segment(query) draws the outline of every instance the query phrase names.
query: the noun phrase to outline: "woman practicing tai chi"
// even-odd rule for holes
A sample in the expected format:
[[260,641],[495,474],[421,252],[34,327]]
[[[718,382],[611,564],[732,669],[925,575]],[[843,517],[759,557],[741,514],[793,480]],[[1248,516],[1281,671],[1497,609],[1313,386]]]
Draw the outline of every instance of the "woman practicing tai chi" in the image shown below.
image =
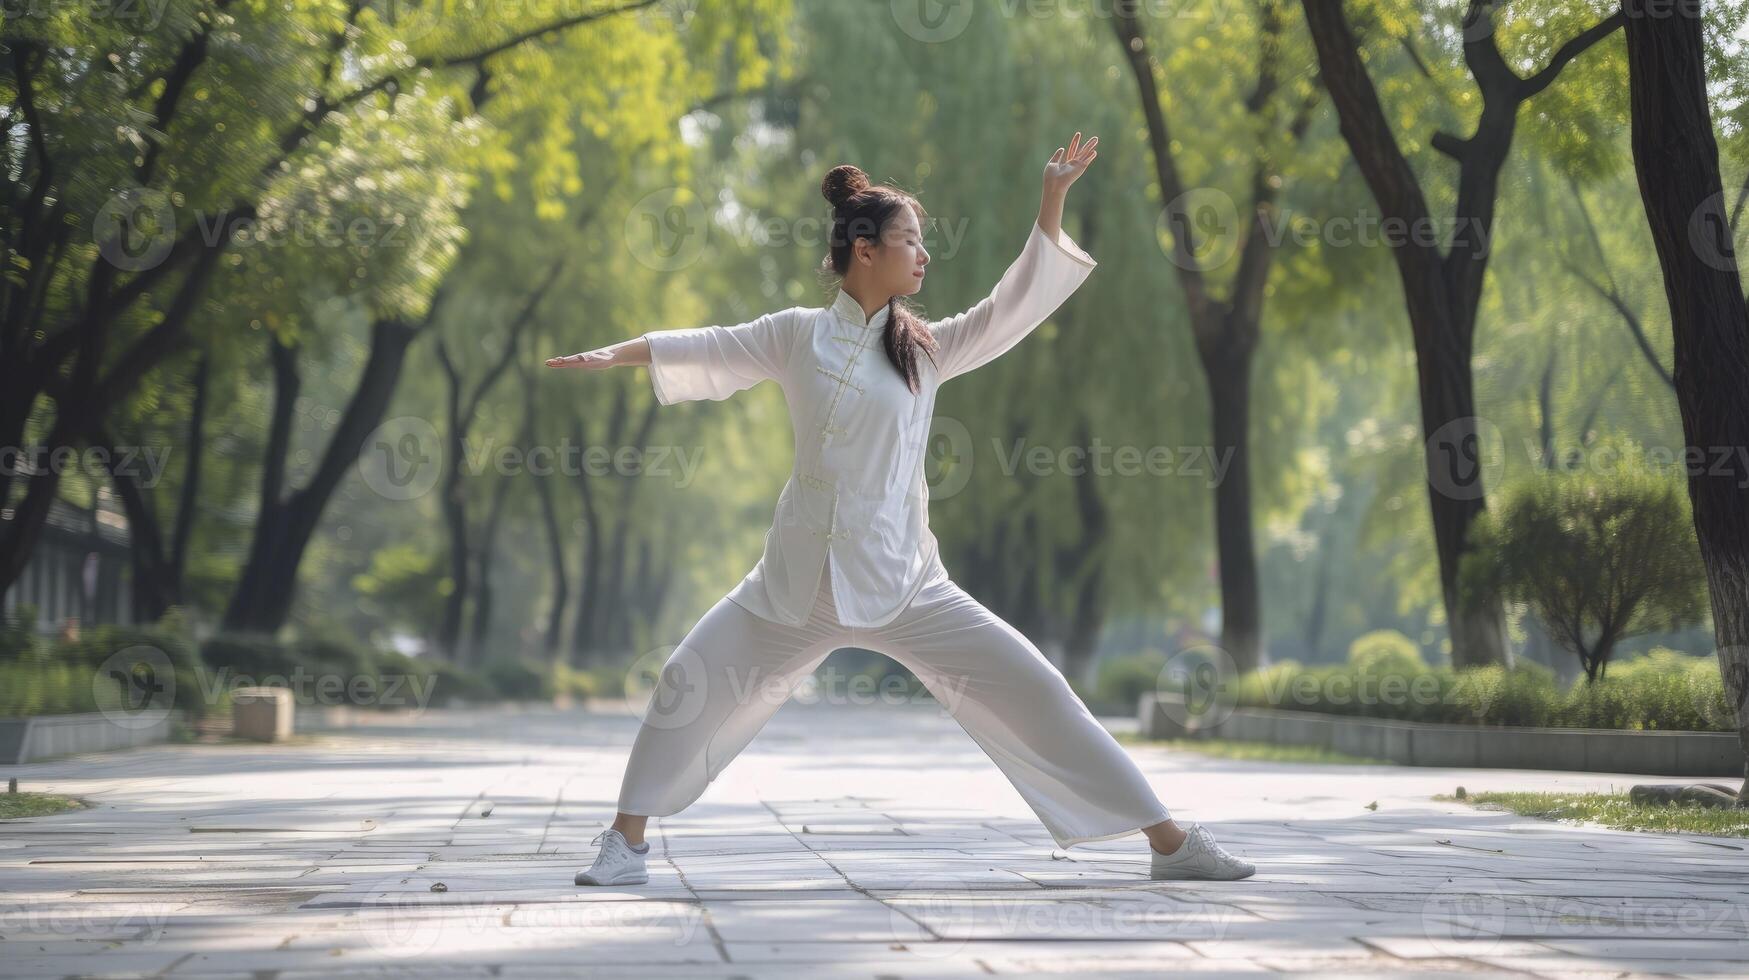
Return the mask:
[[600,350],[549,359],[548,366],[593,369],[648,364],[655,397],[662,406],[695,399],[720,400],[769,379],[785,391],[796,456],[759,563],[690,630],[665,664],[630,753],[613,826],[595,839],[601,850],[577,884],[616,885],[646,883],[646,818],[677,813],[695,801],[830,651],[851,645],[884,653],[914,672],[1018,790],[1060,847],[1144,833],[1151,843],[1152,879],[1239,879],[1255,868],[1227,852],[1200,825],[1175,823],[1134,762],[1073,693],[1066,680],[1026,637],[974,600],[947,575],[928,524],[923,457],[937,387],[1011,349],[1076,290],[1097,264],[1059,227],[1066,191],[1094,160],[1096,140],[1078,134],[1045,165],[1040,212],[1022,251],[989,296],[964,313],[931,323],[918,319],[903,300],[920,289],[930,257],[922,244],[923,209],[909,193],[871,184],[861,169],[843,164],[827,173],[821,189],[834,208],[828,263],[843,283],[829,309],[792,307],[739,325],[653,331]]

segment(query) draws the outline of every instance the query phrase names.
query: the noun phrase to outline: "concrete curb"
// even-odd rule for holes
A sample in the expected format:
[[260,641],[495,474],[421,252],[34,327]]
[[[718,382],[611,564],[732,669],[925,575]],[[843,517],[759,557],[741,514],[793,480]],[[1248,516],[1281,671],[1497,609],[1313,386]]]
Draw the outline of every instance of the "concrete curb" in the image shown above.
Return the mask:
[[1452,725],[1380,720],[1307,712],[1239,707],[1213,724],[1199,724],[1184,711],[1182,703],[1149,693],[1141,695],[1138,716],[1140,733],[1147,738],[1208,737],[1286,745],[1310,745],[1349,755],[1413,766],[1552,770],[1680,776],[1741,777],[1745,758],[1737,736],[1731,733],[1572,729]]

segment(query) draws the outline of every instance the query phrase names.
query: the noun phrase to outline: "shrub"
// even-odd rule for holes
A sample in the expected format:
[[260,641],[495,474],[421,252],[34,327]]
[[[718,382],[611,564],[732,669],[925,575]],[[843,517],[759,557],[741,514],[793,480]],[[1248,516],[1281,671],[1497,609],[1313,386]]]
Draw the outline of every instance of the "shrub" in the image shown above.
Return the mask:
[[4,642],[4,653],[0,653],[0,717],[89,712],[120,706],[123,691],[107,673],[115,667],[110,658],[136,647],[145,647],[162,654],[174,679],[172,705],[198,718],[209,709],[201,697],[197,660],[184,619],[172,614],[154,626],[99,624],[83,628],[78,640],[62,642],[21,635],[18,631],[29,631],[31,620],[19,614],[6,625],[11,635]]
[[1361,673],[1382,674],[1392,673],[1410,676],[1426,671],[1427,666],[1416,643],[1399,631],[1388,629],[1373,631],[1359,636],[1350,644],[1348,663]]
[[[1238,705],[1414,721],[1502,726],[1709,731],[1735,731],[1716,660],[1659,649],[1646,656],[1620,665],[1606,677],[1562,691],[1552,672],[1538,665],[1525,663],[1509,669],[1495,665],[1455,671],[1447,667],[1427,668],[1408,676],[1379,671],[1382,660],[1369,662],[1369,671],[1350,665],[1306,668],[1290,660],[1240,678],[1236,686]],[[1403,682],[1390,697],[1381,680],[1393,677]]]
[[1156,692],[1159,676],[1167,661],[1163,654],[1153,651],[1126,656],[1109,656],[1100,660],[1096,668],[1093,689],[1095,700],[1124,706],[1133,711],[1137,708],[1141,694]]
[[200,647],[200,656],[206,667],[216,672],[221,672],[227,680],[245,677],[257,682],[272,676],[288,677],[299,663],[294,651],[271,635],[255,633],[220,633],[207,638]]
[[511,658],[501,658],[487,663],[482,672],[486,681],[497,694],[504,698],[514,700],[529,700],[551,698],[552,692],[548,675],[540,669],[520,660]]
[[1632,444],[1609,445],[1617,462],[1603,469],[1535,476],[1509,485],[1470,529],[1471,550],[1459,570],[1464,588],[1528,604],[1549,628],[1551,636],[1579,657],[1589,681],[1606,675],[1612,651],[1621,640],[1653,631],[1678,629],[1702,620],[1706,606],[1704,567],[1700,562],[1681,471],[1640,462],[1645,454]]

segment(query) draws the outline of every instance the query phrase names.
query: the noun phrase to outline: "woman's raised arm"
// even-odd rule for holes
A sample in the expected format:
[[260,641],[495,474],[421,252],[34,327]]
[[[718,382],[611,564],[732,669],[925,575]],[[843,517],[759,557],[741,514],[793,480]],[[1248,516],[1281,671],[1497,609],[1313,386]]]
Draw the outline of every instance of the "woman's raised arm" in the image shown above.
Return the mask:
[[967,311],[928,326],[940,346],[935,358],[942,382],[983,365],[1013,347],[1066,300],[1098,264],[1060,228],[1065,193],[1093,159],[1097,136],[1082,145],[1078,132],[1068,148],[1059,148],[1045,167],[1040,212],[1020,256],[1010,266],[989,296]]

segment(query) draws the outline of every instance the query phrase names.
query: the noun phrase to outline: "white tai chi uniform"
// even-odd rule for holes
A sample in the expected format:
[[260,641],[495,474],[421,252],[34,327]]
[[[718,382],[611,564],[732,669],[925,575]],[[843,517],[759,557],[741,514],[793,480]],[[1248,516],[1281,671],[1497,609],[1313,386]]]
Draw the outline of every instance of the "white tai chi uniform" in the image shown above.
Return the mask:
[[678,812],[695,800],[830,651],[851,646],[883,652],[912,671],[1008,777],[1061,847],[1124,836],[1171,817],[1132,759],[1099,723],[1034,644],[951,582],[928,526],[924,454],[937,386],[1006,352],[1062,304],[1097,264],[1063,232],[1053,241],[1035,222],[1023,251],[987,298],[962,314],[926,324],[940,346],[933,356],[919,355],[919,392],[913,395],[880,346],[888,309],[870,316],[842,289],[829,309],[791,307],[744,324],[648,332],[653,390],[660,404],[725,397],[765,380],[779,381],[788,403],[797,455],[757,566],[692,627],[664,666],[630,756],[617,808],[624,813],[660,816]]

